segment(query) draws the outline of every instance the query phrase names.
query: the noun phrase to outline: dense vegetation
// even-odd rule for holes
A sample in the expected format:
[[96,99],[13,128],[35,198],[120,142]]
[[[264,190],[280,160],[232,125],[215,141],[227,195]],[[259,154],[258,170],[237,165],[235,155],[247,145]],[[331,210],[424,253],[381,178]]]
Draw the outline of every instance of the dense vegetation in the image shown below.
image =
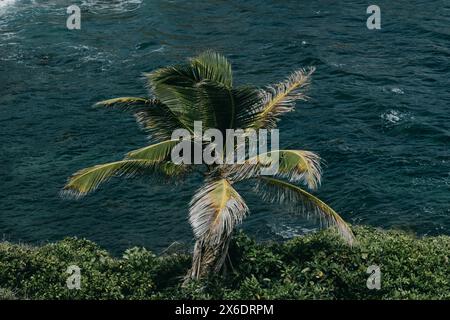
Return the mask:
[[[297,238],[284,242],[258,243],[241,232],[234,237],[230,247],[230,259],[226,273],[199,282],[193,281],[184,287],[180,284],[190,265],[190,255],[186,252],[172,250],[158,256],[143,248],[133,248],[126,251],[121,258],[115,258],[89,240],[72,238],[38,247],[14,244],[6,242],[0,243],[0,299],[56,299],[225,299],[450,299],[450,270],[449,265],[450,237],[446,236],[417,238],[412,235],[397,231],[382,231],[365,227],[353,227],[358,243],[353,249],[346,245],[330,230]],[[382,274],[381,290],[370,290],[366,288],[367,267],[373,264],[380,265]],[[74,264],[81,268],[81,290],[69,290],[66,285],[67,267]]]

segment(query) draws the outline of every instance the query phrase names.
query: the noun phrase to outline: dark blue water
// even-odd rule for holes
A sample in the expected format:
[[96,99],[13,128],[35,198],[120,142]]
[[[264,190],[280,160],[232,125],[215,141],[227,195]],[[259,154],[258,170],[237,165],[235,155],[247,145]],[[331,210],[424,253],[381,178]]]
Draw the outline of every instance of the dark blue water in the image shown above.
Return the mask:
[[[214,49],[228,56],[233,64],[237,84],[252,83],[262,86],[282,79],[293,69],[309,65],[317,66],[310,92],[311,102],[299,105],[295,113],[288,114],[280,125],[282,147],[317,151],[326,161],[323,185],[318,194],[351,223],[400,228],[422,234],[450,234],[450,1],[376,1],[381,8],[381,30],[371,31],[366,28],[367,2],[298,1],[220,0],[184,1],[4,1],[0,2],[0,232],[7,240],[37,243],[56,240],[73,235],[90,238],[116,253],[131,245],[142,245],[158,251],[175,241],[191,242],[192,236],[187,220],[187,204],[197,186],[196,178],[178,186],[158,185],[146,180],[115,180],[80,201],[63,200],[57,195],[70,174],[83,167],[120,159],[125,152],[146,145],[146,135],[137,128],[132,116],[124,113],[94,109],[90,105],[101,99],[125,95],[143,95],[147,91],[140,73],[180,61],[206,49]],[[288,236],[314,230],[314,225],[283,215],[284,209],[263,204],[244,187],[242,191],[252,210],[243,227],[261,239]],[[66,27],[66,7],[71,4],[79,4],[83,13],[81,31],[69,31]]]

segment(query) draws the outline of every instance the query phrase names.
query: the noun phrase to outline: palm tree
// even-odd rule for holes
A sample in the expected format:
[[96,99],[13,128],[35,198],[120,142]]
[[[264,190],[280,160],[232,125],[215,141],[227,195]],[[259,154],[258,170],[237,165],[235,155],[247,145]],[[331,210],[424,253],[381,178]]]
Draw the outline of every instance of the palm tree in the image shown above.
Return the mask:
[[[194,135],[193,121],[202,121],[204,130],[214,127],[224,133],[228,129],[274,129],[281,114],[292,111],[296,100],[305,100],[304,90],[315,68],[303,69],[294,72],[283,82],[261,89],[250,86],[233,87],[231,65],[223,55],[208,51],[183,64],[162,68],[145,75],[153,97],[122,97],[99,102],[96,106],[124,109],[133,112],[138,123],[146,130],[155,143],[128,153],[123,160],[94,166],[79,171],[72,175],[63,189],[63,193],[78,197],[96,189],[99,185],[114,176],[156,175],[178,180],[189,173],[200,171],[204,176],[203,185],[197,190],[190,203],[189,218],[196,241],[193,254],[192,266],[186,279],[197,279],[221,270],[226,257],[232,232],[248,212],[248,207],[234,187],[236,183],[253,182],[263,199],[288,206],[289,212],[320,220],[322,226],[334,226],[348,243],[352,244],[354,237],[350,228],[334,210],[315,196],[290,182],[301,182],[314,191],[320,184],[321,176],[320,158],[316,153],[300,150],[275,150],[258,156],[255,162],[247,160],[239,165],[198,165],[176,164],[170,160],[171,151],[180,141],[172,138],[172,131],[182,128]],[[272,152],[279,156],[279,170],[275,176],[261,176],[261,169],[270,164]]]

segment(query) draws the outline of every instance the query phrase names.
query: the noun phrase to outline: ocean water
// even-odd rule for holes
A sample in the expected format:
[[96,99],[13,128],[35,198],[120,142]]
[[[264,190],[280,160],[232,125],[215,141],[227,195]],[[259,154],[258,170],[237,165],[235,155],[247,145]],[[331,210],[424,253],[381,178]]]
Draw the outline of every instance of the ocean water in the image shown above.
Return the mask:
[[[367,1],[344,1],[333,5],[331,1],[265,0],[211,0],[52,1],[0,0],[0,233],[7,240],[34,243],[59,240],[67,236],[87,237],[117,254],[129,246],[139,245],[158,251],[177,241],[192,245],[193,238],[187,219],[188,203],[199,182],[195,177],[179,185],[159,185],[147,180],[113,180],[94,193],[78,201],[61,199],[58,194],[70,174],[84,167],[119,159],[128,151],[146,145],[146,136],[135,124],[133,117],[125,113],[93,109],[92,104],[101,99],[125,95],[145,95],[146,91],[142,73],[169,64],[177,63],[206,49],[214,49],[226,55],[233,64],[237,84],[253,83],[262,86],[281,80],[294,69],[310,65],[317,67],[309,93],[311,101],[297,105],[296,111],[285,116],[280,124],[282,147],[304,149],[318,152],[326,162],[322,186],[317,194],[332,206],[350,223],[407,230],[422,235],[450,234],[450,1],[378,1],[381,11],[381,30],[367,30]],[[318,227],[301,219],[285,215],[283,208],[263,203],[251,193],[249,186],[242,186],[241,190],[252,211],[241,227],[261,239],[277,239],[313,231]],[[66,8],[72,4],[80,5],[82,15],[81,30],[68,30]]]

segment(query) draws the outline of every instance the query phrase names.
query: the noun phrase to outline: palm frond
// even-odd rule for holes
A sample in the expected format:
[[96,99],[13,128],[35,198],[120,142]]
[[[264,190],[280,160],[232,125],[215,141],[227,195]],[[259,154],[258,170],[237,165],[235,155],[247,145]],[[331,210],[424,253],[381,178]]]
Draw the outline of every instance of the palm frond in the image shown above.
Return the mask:
[[209,181],[206,185],[199,189],[191,201],[190,206],[189,220],[197,239],[206,239],[212,243],[220,243],[221,239],[230,235],[236,225],[240,223],[248,211],[248,208],[244,201],[228,180],[224,179]]
[[114,176],[120,176],[131,177],[139,174],[158,173],[170,175],[180,174],[182,167],[169,162],[152,161],[139,159],[137,160],[125,160],[98,165],[80,170],[71,176],[62,191],[62,195],[77,198],[97,189],[100,184],[107,181]]
[[200,81],[205,80],[209,80],[213,82],[219,83],[229,88],[233,87],[232,86],[232,72],[231,65],[227,59],[222,55],[209,50],[205,52],[194,58],[190,59],[191,65],[194,72],[195,77]]
[[185,125],[189,124],[193,125],[194,120],[203,120],[202,117],[209,114],[201,109],[206,105],[201,103],[201,90],[199,87],[201,83],[214,83],[220,86],[230,89],[232,84],[231,66],[224,56],[208,51],[201,55],[192,59],[187,63],[158,69],[146,75],[149,81],[150,88],[157,98],[163,102],[174,113],[180,118]]
[[236,106],[232,91],[227,87],[219,83],[205,80],[198,84],[199,104],[201,106],[203,125],[204,129],[212,128],[220,130],[224,135],[226,129],[234,127],[234,122]]
[[161,103],[157,103],[159,104],[154,104],[150,107],[139,111],[134,114],[137,122],[141,125],[142,128],[150,133],[150,135],[154,137],[159,140],[167,140],[171,139],[172,134],[175,130],[180,129],[185,129],[192,133],[192,124],[189,122],[183,122],[183,119],[178,116],[174,113],[165,105]]
[[302,189],[296,186],[284,181],[272,178],[265,177],[261,177],[257,186],[257,191],[262,195],[263,199],[272,202],[276,202],[288,206],[288,208],[291,213],[300,214],[309,219],[318,219],[321,226],[326,227],[332,226],[336,227],[339,233],[348,244],[352,245],[355,239],[352,231],[346,223],[332,208],[316,197]]
[[201,120],[200,116],[201,112],[199,105],[199,98],[198,89],[195,85],[199,82],[195,77],[192,72],[190,65],[177,65],[159,69],[147,74],[146,75],[149,81],[149,85],[151,90],[156,97],[169,108],[171,112],[175,114],[185,125],[191,129],[193,128],[193,122],[197,120]]
[[254,123],[254,127],[259,128],[275,128],[281,114],[292,111],[295,105],[295,101],[300,99],[305,101],[306,97],[305,94],[299,90],[308,86],[311,74],[316,70],[313,66],[307,69],[301,69],[293,73],[283,82],[268,87],[264,90],[260,90],[261,98],[263,101],[261,110],[260,111],[259,119]]
[[197,84],[198,92],[198,102],[201,108],[202,118],[205,129],[210,128],[218,129],[224,133],[226,129],[246,129],[258,118],[258,107],[261,102],[259,91],[253,87],[243,87],[232,89],[220,83],[214,82],[208,80],[204,80]]
[[260,115],[260,108],[263,102],[261,95],[259,90],[254,87],[250,86],[242,86],[232,90],[236,108],[233,129],[244,129],[253,128],[255,122],[259,119]]
[[114,98],[98,102],[93,106],[100,107],[104,107],[115,108],[125,110],[136,110],[139,108],[146,108],[150,104],[155,102],[150,99],[143,97],[120,97],[118,98]]
[[305,184],[312,190],[317,189],[321,182],[321,160],[319,156],[313,152],[302,150],[274,150],[248,159],[242,164],[226,165],[223,170],[227,176],[233,181],[240,181],[260,176],[263,170],[271,167],[278,158],[278,170],[273,176],[285,178],[292,182],[301,182]]
[[169,140],[173,131],[183,128],[188,130],[188,128],[169,108],[160,101],[156,99],[150,99],[135,97],[121,97],[102,101],[95,104],[95,106],[99,106],[117,109],[127,111],[131,111],[134,115],[138,123],[143,129],[147,131],[157,140]]
[[126,154],[126,159],[137,159],[160,162],[169,158],[172,150],[176,145],[181,142],[178,140],[168,140],[148,146],[132,151]]

